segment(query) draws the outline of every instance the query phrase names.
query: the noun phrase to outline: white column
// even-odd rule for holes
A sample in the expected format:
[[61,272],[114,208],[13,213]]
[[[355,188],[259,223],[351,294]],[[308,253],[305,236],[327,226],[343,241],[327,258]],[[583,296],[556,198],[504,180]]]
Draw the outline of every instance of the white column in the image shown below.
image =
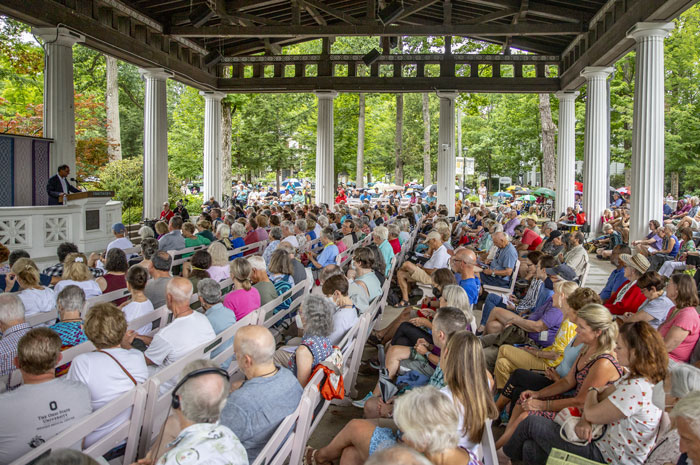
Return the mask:
[[334,98],[339,94],[335,91],[324,91],[315,91],[318,101],[317,141],[315,201],[317,204],[325,203],[332,207],[334,200],[334,116],[333,112],[334,106]]
[[[204,158],[203,156],[204,172],[203,197],[206,202],[210,197],[214,197],[217,201],[222,202],[222,168],[221,141],[222,106],[220,101],[227,95],[219,92],[199,92],[205,99],[204,147]],[[230,195],[230,185],[227,191]]]
[[633,119],[633,133],[631,167],[632,179],[631,186],[630,241],[643,239],[648,231],[648,222],[654,218],[663,224],[664,164],[664,39],[673,28],[674,23],[637,23],[626,35],[637,42],[636,55],[635,85]]
[[455,216],[455,183],[456,169],[455,146],[455,100],[459,94],[455,91],[438,91],[437,94],[440,99],[438,146],[437,189],[437,201],[438,205],[443,204],[447,206],[449,216]]
[[558,127],[556,181],[556,219],[561,213],[565,212],[567,207],[574,205],[575,159],[575,101],[580,92],[568,92],[560,91],[555,94],[559,101],[559,116]]
[[72,47],[75,43],[83,42],[85,37],[62,27],[57,28],[33,28],[32,33],[45,41],[44,101],[43,137],[54,139],[50,155],[50,175],[55,174],[58,167],[64,164],[69,165],[72,173],[76,174],[74,96],[73,65],[73,56]]
[[148,68],[138,70],[145,81],[144,116],[144,205],[143,216],[150,219],[157,218],[161,210],[163,202],[168,200],[168,163],[167,140],[167,80],[173,74],[161,68]]
[[608,206],[609,181],[607,177],[609,160],[608,155],[609,133],[610,129],[608,115],[608,95],[607,78],[614,69],[611,67],[586,67],[581,74],[587,81],[587,97],[584,158],[583,207],[592,232],[598,232],[601,228],[600,219],[604,210]]

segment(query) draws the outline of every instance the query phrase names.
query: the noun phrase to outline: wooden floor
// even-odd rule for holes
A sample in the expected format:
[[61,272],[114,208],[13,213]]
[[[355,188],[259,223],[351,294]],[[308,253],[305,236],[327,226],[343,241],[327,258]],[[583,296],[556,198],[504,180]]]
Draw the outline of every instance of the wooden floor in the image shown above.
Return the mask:
[[[351,420],[357,418],[362,418],[362,410],[351,406],[347,407],[331,406],[309,440],[309,445],[315,448],[322,447],[328,444],[343,427]],[[586,285],[597,292],[602,290],[610,273],[614,268],[609,261],[603,261],[596,259],[594,255],[589,255],[592,268],[589,273]],[[376,376],[364,376],[359,373],[356,386],[360,397],[365,395],[369,390],[373,389],[376,382]],[[387,324],[399,314],[401,310],[387,305],[378,329]],[[376,356],[376,349],[366,345],[363,360]],[[479,320],[481,316],[481,311],[475,311],[475,317]],[[494,431],[495,435],[500,436],[501,431]]]

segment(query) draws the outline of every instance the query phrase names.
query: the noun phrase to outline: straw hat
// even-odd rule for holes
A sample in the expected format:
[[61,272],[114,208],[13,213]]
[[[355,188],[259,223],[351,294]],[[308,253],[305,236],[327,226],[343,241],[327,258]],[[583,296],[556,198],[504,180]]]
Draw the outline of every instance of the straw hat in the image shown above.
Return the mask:
[[650,267],[650,263],[646,257],[642,254],[638,254],[633,256],[629,254],[621,254],[620,258],[625,264],[634,268],[641,274],[645,273]]

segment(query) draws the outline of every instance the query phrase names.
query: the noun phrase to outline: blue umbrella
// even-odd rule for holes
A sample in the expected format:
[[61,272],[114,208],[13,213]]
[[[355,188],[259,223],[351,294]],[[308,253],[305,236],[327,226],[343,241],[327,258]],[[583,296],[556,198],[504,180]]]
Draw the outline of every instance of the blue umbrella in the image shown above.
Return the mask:
[[505,192],[498,192],[494,194],[494,197],[512,197],[512,194]]
[[301,182],[297,179],[293,178],[289,178],[284,180],[281,184],[282,187],[289,189],[294,189],[302,187],[302,186]]

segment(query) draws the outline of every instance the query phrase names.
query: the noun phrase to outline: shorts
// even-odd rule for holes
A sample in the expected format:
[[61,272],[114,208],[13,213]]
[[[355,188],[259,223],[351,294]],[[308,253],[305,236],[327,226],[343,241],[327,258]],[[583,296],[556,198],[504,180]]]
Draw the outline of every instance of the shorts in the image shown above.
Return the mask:
[[[420,356],[424,359],[405,359],[400,362],[400,367],[413,371],[416,371],[426,376],[431,377],[436,369],[425,360],[424,356]],[[413,349],[412,352],[413,355]]]
[[428,285],[432,285],[432,278],[430,274],[429,274],[417,265],[415,270],[410,276],[411,280],[424,284]]

